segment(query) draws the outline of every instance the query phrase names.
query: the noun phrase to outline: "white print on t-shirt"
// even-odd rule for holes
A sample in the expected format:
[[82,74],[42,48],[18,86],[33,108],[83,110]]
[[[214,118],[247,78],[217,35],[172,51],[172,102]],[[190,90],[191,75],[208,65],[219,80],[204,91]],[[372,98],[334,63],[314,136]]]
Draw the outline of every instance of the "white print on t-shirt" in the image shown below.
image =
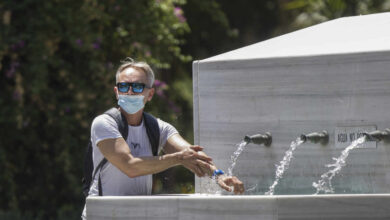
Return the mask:
[[131,144],[132,148],[137,149],[135,148],[140,147],[140,144],[138,143],[131,142]]

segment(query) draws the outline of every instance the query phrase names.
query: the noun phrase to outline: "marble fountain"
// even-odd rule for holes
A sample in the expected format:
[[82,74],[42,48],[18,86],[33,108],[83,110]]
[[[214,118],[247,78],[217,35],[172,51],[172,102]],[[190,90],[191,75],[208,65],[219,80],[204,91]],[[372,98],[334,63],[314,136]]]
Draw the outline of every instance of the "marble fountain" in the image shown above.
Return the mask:
[[[260,219],[264,220],[305,219],[358,219],[381,220],[390,219],[390,143],[385,140],[367,140],[357,148],[350,151],[345,165],[332,180],[332,192],[317,192],[313,184],[330,169],[326,165],[331,163],[355,140],[365,132],[382,131],[390,127],[390,12],[361,16],[340,18],[271,39],[193,63],[194,125],[195,144],[204,146],[219,168],[227,171],[231,164],[231,157],[237,149],[237,144],[247,135],[271,133],[273,142],[268,146],[249,143],[241,153],[232,172],[243,181],[247,189],[244,195],[238,196],[218,190],[208,178],[196,178],[194,195],[169,195],[114,197],[87,197],[87,219]],[[272,195],[265,195],[275,178],[275,166],[282,160],[292,141],[301,135],[326,131],[328,136],[327,142],[319,143],[307,141],[296,148],[289,164]]]

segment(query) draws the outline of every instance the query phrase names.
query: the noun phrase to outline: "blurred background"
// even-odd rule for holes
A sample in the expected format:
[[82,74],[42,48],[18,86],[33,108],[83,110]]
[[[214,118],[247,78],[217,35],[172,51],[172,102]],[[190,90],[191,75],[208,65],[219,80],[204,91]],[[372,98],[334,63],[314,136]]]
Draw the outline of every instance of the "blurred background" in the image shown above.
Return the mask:
[[[339,17],[359,15],[390,11],[390,0],[228,0],[101,0],[0,0],[0,7],[0,219],[78,219],[85,202],[81,182],[84,152],[90,136],[90,125],[94,117],[117,104],[113,91],[116,69],[124,58],[131,57],[139,61],[147,61],[156,73],[156,94],[152,102],[147,105],[145,110],[174,125],[188,141],[193,142],[192,105],[192,61],[206,58]],[[194,193],[194,175],[182,167],[176,167],[154,176],[154,193]]]

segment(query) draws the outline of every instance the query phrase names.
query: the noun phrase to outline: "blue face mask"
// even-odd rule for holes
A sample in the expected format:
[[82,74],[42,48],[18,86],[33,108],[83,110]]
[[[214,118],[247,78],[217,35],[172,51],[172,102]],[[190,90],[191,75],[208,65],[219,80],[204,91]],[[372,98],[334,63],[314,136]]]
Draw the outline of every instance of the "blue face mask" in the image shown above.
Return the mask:
[[129,114],[134,114],[139,111],[144,107],[144,96],[142,95],[118,95],[118,105]]

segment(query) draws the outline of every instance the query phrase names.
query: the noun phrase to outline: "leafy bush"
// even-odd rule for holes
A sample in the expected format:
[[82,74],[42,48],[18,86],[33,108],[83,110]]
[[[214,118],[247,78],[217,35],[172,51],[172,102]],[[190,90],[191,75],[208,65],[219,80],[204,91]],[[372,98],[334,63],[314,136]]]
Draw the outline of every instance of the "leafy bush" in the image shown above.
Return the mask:
[[[82,161],[85,147],[88,140],[90,123],[94,117],[115,104],[115,99],[113,91],[115,71],[121,59],[129,56],[150,63],[155,70],[169,69],[170,63],[189,61],[191,57],[183,55],[180,50],[181,38],[189,29],[180,6],[184,2],[177,0],[144,0],[140,1],[110,0],[106,1],[88,0],[57,0],[53,1],[37,0],[14,1],[6,0],[0,3],[1,24],[0,29],[0,116],[0,168],[2,172],[0,176],[0,209],[9,211],[2,216],[12,216],[20,210],[35,218],[55,218],[55,216],[70,216],[81,213],[84,201],[81,192]],[[160,92],[148,109],[152,113],[159,112],[158,116],[169,121],[175,118],[175,114],[182,109],[174,103],[182,101],[186,102],[185,107],[191,101],[178,95],[170,97],[168,87],[157,87]],[[160,75],[171,73],[157,71],[157,77],[167,78]]]

